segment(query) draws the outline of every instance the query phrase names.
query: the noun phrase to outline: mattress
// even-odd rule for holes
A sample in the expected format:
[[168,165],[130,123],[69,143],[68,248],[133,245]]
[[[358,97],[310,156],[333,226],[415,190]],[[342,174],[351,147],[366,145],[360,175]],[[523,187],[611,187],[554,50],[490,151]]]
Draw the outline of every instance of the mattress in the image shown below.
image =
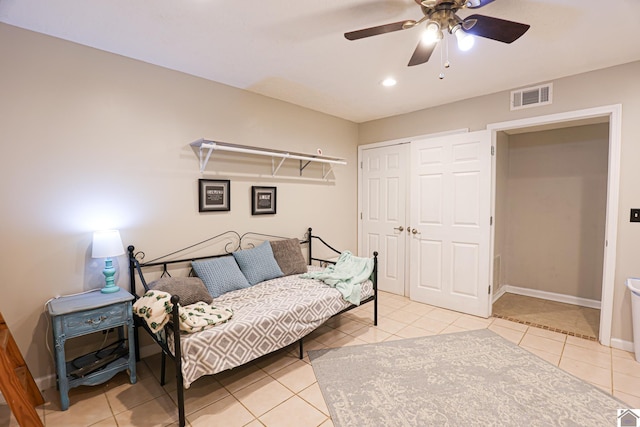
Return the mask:
[[[291,275],[259,283],[249,288],[232,291],[214,299],[212,303],[215,307],[232,308],[234,315],[228,322],[204,331],[191,334],[181,334],[182,367],[184,387],[189,388],[192,383],[201,376],[213,374],[242,365],[250,361],[291,344],[310,333],[334,315],[352,305],[345,301],[339,291],[315,279],[303,279],[296,275]],[[370,280],[362,284],[362,301],[373,295],[373,285]],[[173,337],[169,337],[170,348],[174,348]]]

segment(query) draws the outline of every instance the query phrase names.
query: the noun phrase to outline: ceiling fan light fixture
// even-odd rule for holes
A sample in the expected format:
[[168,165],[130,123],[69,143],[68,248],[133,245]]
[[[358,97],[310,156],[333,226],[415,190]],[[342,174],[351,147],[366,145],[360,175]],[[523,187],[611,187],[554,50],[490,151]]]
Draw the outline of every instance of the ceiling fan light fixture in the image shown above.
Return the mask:
[[426,29],[422,35],[422,43],[426,45],[431,45],[442,39],[443,35],[440,26],[437,22],[433,21],[429,21],[427,24]]
[[473,46],[475,42],[475,38],[470,34],[466,34],[462,29],[460,25],[453,30],[453,32],[457,40],[458,48],[462,51],[466,51],[470,50]]

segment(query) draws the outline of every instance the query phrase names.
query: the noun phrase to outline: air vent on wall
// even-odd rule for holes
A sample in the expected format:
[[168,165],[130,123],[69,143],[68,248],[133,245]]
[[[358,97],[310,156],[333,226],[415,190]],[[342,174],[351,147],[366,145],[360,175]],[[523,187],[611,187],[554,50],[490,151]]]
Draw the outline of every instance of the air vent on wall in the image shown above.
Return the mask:
[[513,91],[511,93],[510,109],[515,110],[537,106],[547,105],[552,103],[552,83],[548,83],[543,85],[525,88]]

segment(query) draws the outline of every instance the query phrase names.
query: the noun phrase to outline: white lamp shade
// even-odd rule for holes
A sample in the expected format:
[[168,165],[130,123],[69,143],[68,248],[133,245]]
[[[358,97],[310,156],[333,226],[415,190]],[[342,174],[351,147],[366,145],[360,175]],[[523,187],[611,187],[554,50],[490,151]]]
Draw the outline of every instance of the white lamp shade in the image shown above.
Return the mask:
[[92,257],[95,258],[107,258],[121,255],[125,253],[122,241],[118,230],[106,230],[102,231],[97,231],[93,233]]

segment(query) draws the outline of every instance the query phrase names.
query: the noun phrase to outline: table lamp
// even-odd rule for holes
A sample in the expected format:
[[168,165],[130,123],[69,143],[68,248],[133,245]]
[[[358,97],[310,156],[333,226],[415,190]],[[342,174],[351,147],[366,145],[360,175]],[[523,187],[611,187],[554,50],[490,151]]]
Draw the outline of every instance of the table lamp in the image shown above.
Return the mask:
[[105,277],[106,285],[101,290],[102,293],[111,293],[119,291],[119,287],[115,285],[114,277],[115,273],[115,268],[113,267],[111,257],[119,256],[125,253],[120,234],[118,230],[106,230],[102,231],[96,231],[93,235],[92,258],[105,258],[105,266],[103,273]]

